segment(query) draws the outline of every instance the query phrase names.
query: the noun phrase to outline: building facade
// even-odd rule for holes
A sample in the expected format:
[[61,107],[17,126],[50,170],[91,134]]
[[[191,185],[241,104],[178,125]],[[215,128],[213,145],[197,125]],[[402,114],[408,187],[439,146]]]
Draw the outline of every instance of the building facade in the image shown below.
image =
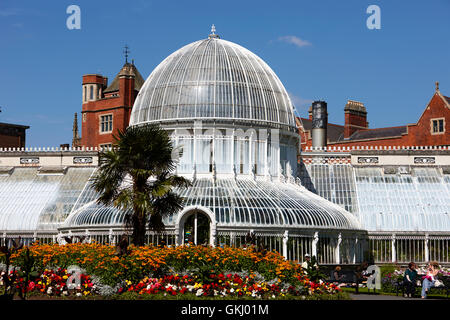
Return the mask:
[[113,136],[118,134],[119,130],[123,131],[127,128],[130,118],[131,110],[137,95],[144,81],[141,75],[134,64],[126,62],[123,66],[110,85],[108,85],[108,78],[101,75],[94,74],[83,75],[82,90],[81,137],[75,135],[75,129],[72,145],[84,147],[111,147],[114,140]]
[[0,123],[0,148],[21,148],[25,147],[26,135],[26,130],[30,128],[29,126],[20,125],[7,123]]
[[[450,98],[442,94],[439,89],[439,84],[436,82],[436,90],[417,122],[417,123],[394,127],[379,128],[369,129],[369,124],[367,118],[367,111],[363,103],[355,101],[349,100],[344,108],[345,116],[345,125],[340,125],[328,123],[327,130],[328,133],[326,145],[330,147],[359,146],[446,146],[450,145]],[[309,118],[296,118],[297,125],[302,139],[302,149],[313,146],[312,131],[312,125],[313,117],[311,107],[309,113]]]

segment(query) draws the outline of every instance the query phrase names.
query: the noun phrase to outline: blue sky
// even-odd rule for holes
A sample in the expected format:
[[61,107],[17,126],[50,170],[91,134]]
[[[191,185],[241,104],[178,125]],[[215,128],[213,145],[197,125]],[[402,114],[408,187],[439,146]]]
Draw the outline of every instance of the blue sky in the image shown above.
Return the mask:
[[[254,52],[267,62],[277,74],[290,94],[300,116],[307,117],[307,107],[312,100],[323,99],[328,102],[329,121],[342,124],[344,120],[343,109],[348,98],[365,102],[370,127],[393,126],[416,122],[434,92],[435,81],[440,81],[441,92],[450,97],[450,43],[448,39],[450,28],[450,0],[410,1],[389,0],[303,1],[251,1],[247,0],[211,1],[99,1],[69,1],[1,0],[0,5],[0,121],[28,125],[27,146],[55,146],[71,142],[73,114],[81,111],[81,82],[83,73],[99,73],[108,76],[111,81],[124,62],[123,45],[129,44],[131,55],[144,78],[168,55],[186,44],[207,37],[213,22],[222,38],[239,44]],[[367,7],[374,4],[381,8],[381,30],[370,30],[366,27]],[[81,30],[67,30],[67,7],[73,3],[81,8]]]

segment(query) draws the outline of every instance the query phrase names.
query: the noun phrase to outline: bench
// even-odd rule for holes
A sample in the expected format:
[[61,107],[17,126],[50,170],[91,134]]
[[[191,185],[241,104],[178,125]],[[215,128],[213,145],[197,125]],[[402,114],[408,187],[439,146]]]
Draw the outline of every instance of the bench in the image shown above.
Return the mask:
[[[440,290],[445,292],[446,293],[446,297],[448,298],[450,291],[450,277],[446,277],[443,279],[438,279],[442,281],[444,285],[440,286],[434,287],[429,288],[428,293],[429,294],[433,291]],[[401,291],[403,296],[405,293],[405,287],[403,279],[397,279],[396,283],[394,285],[396,288],[396,294],[398,297],[399,291]],[[423,276],[419,275],[419,277],[420,285],[416,285],[416,288],[421,288],[422,281],[421,277]]]

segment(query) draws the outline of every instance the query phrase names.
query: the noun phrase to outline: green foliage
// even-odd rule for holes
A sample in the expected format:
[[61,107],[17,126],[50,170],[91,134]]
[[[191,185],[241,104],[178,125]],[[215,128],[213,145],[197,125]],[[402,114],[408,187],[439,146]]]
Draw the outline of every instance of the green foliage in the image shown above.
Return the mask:
[[[161,129],[157,124],[138,127],[129,127],[124,133],[120,131],[112,150],[100,153],[99,161],[100,165],[96,175],[92,180],[94,189],[100,194],[98,202],[107,205],[112,205],[131,213],[126,216],[126,223],[133,231],[132,239],[135,245],[144,245],[147,224],[154,231],[164,230],[163,217],[176,212],[182,208],[182,198],[172,190],[177,187],[183,188],[189,186],[190,182],[182,177],[170,174],[176,165],[172,158],[174,151],[182,152],[178,150],[174,150],[170,138],[165,130]],[[124,185],[124,181],[131,176],[131,183]]]
[[400,269],[400,265],[390,264],[386,265],[380,266],[381,280],[381,290],[384,292],[388,293],[392,293],[396,292],[396,287],[398,283],[403,281],[403,274],[401,273],[395,272],[395,271]]
[[386,277],[387,274],[392,273],[396,270],[400,269],[401,268],[397,265],[393,264],[387,264],[385,265],[381,265],[380,268],[381,277],[383,278]]
[[17,273],[19,277],[25,279],[22,283],[22,287],[19,288],[19,296],[24,300],[26,299],[27,289],[30,279],[35,278],[39,276],[39,271],[35,268],[35,264],[36,258],[32,255],[30,255],[30,251],[28,247],[23,250],[19,252],[22,257],[23,262],[22,262],[20,271]]
[[309,278],[313,281],[317,281],[321,280],[326,279],[326,275],[322,272],[318,264],[316,256],[312,256],[310,260],[311,261],[307,261],[307,266],[306,271],[308,275]]

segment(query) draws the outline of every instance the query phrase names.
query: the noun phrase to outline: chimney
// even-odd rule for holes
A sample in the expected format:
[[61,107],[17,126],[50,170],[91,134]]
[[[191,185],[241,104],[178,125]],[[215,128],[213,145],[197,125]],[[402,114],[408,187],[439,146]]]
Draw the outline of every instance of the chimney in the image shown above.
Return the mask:
[[345,115],[344,138],[348,138],[356,131],[362,129],[368,129],[367,114],[366,108],[365,108],[363,103],[358,101],[348,100],[348,101],[344,109]]
[[328,117],[327,108],[327,103],[324,101],[314,101],[312,105],[312,128],[311,132],[312,136],[312,146],[321,148],[326,147],[327,143],[327,126],[328,122],[327,115]]

